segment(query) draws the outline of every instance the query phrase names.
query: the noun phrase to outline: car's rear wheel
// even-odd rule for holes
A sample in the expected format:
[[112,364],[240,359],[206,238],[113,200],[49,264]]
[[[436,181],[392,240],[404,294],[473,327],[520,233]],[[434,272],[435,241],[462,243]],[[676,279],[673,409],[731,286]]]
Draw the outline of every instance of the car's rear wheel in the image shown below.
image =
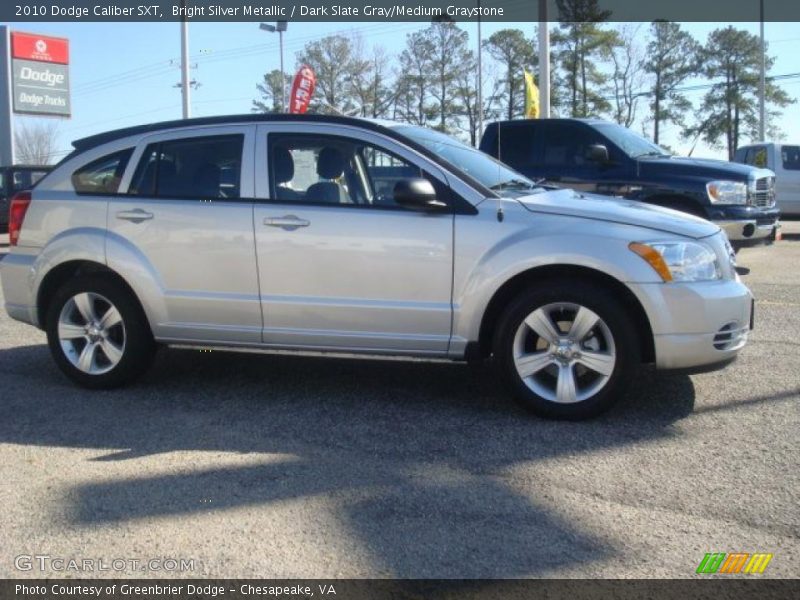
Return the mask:
[[566,281],[548,281],[518,297],[509,307],[500,322],[495,336],[494,355],[503,377],[519,401],[527,408],[544,417],[578,420],[591,417],[609,408],[623,393],[632,370],[638,364],[638,340],[634,327],[622,308],[607,291],[578,282]]
[[155,347],[146,318],[141,308],[128,290],[111,278],[102,275],[81,276],[67,283],[57,291],[47,311],[46,328],[50,350],[57,364],[70,379],[84,387],[101,389],[118,387],[129,383],[141,375],[151,363]]

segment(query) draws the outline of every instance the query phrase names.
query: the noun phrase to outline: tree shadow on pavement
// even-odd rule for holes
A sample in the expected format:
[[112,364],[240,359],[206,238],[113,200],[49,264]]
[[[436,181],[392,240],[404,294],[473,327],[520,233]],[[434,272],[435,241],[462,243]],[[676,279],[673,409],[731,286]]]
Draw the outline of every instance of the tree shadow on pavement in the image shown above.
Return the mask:
[[606,558],[616,552],[608,542],[580,530],[549,501],[546,480],[508,485],[506,470],[520,464],[589,453],[673,435],[672,424],[693,412],[694,388],[690,377],[642,370],[616,408],[600,418],[584,423],[551,422],[532,417],[507,398],[489,367],[409,361],[320,358],[171,350],[161,352],[152,371],[136,386],[118,391],[88,392],[70,385],[54,367],[44,345],[12,348],[0,351],[0,373],[6,393],[0,404],[0,443],[99,449],[98,461],[116,461],[177,451],[212,451],[284,455],[242,465],[187,469],[174,472],[77,485],[67,500],[71,525],[84,526],[221,510],[321,496],[335,497],[341,523],[389,575],[399,577],[521,577]]

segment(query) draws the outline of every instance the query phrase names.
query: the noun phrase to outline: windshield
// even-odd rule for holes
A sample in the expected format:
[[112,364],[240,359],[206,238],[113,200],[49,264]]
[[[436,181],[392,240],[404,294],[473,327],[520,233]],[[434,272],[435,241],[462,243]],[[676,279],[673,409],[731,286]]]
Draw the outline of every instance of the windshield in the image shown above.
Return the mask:
[[631,158],[637,158],[647,156],[660,157],[666,157],[671,156],[671,153],[640,135],[626,128],[614,123],[604,123],[594,126]]
[[455,167],[463,171],[488,188],[497,191],[506,190],[530,193],[531,189],[536,188],[537,184],[523,175],[485,154],[442,133],[422,127],[406,125],[402,125],[394,128],[398,132],[404,135],[423,146]]

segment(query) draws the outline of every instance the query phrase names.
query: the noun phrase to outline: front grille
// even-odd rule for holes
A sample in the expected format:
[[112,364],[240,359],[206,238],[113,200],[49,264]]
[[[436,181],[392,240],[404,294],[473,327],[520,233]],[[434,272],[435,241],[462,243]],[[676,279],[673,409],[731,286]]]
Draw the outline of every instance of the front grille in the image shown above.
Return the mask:
[[739,327],[737,322],[731,322],[722,327],[714,337],[713,344],[716,349],[721,351],[734,349],[742,347],[746,342],[749,329],[746,327]]
[[774,176],[757,178],[751,189],[750,204],[760,207],[771,207],[775,205],[775,190],[774,188],[775,180]]

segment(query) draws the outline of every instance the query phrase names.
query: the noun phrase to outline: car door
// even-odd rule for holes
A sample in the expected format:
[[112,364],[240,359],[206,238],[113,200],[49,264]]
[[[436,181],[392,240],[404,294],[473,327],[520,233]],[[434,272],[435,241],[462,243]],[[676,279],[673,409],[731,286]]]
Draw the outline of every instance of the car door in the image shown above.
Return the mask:
[[795,216],[800,215],[800,145],[774,145],[775,159],[774,170],[776,174],[775,185],[775,192],[778,205],[783,212]]
[[[624,158],[616,147],[607,139],[593,128],[583,123],[567,121],[552,121],[547,123],[543,137],[543,146],[541,155],[542,169],[547,180],[562,186],[583,191],[612,195],[622,195],[627,190],[629,175],[625,166]],[[607,164],[602,164],[589,158],[588,153],[590,146],[598,144],[606,146],[611,161]]]
[[437,167],[410,150],[380,134],[345,126],[274,123],[259,125],[256,144],[256,197],[254,220],[264,326],[263,341],[270,346],[440,354],[446,352],[450,338],[453,255],[453,212],[417,212],[397,206],[391,196],[397,180],[423,174],[436,185],[438,197],[447,195],[446,178]]
[[223,126],[166,132],[144,137],[138,145],[121,184],[124,193],[111,199],[108,213],[109,262],[118,262],[121,271],[155,283],[156,289],[146,298],[158,320],[152,324],[155,336],[162,339],[236,343],[260,343],[262,326],[252,223],[253,201],[253,150],[254,126]]

